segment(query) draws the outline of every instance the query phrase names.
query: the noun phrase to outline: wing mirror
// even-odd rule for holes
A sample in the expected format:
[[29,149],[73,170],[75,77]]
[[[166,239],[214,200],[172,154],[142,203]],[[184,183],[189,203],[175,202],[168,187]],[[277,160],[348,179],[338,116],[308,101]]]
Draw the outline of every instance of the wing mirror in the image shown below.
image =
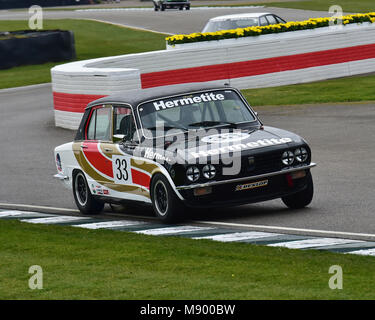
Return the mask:
[[113,140],[114,142],[118,142],[123,141],[123,140],[125,137],[125,135],[123,134],[117,134],[113,135]]

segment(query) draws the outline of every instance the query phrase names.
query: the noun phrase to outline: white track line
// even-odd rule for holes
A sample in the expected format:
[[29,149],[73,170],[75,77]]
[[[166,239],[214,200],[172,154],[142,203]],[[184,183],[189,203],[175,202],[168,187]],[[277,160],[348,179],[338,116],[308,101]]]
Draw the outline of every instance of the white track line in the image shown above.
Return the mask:
[[[209,225],[222,226],[236,227],[249,228],[258,230],[263,231],[280,232],[284,231],[291,232],[299,232],[311,234],[324,234],[328,236],[337,237],[360,237],[373,238],[375,241],[375,234],[357,233],[348,232],[332,231],[325,230],[309,229],[288,227],[274,226],[256,225],[248,224],[234,223],[211,221],[192,221],[201,224],[205,224]],[[40,206],[34,205],[20,204],[4,203],[0,203],[0,207],[9,207],[29,209],[51,210],[59,212],[64,212],[79,213],[80,210],[55,207]]]
[[112,22],[104,20],[98,19],[87,18],[82,20],[94,21],[97,22],[104,23],[120,27],[132,29],[141,31],[145,31],[159,34],[172,35],[173,35],[173,33],[163,32],[150,29],[146,28],[139,27],[123,24]]
[[0,203],[0,207],[9,207],[31,209],[50,210],[64,212],[79,212],[79,210],[75,209],[71,209],[55,207],[42,206],[32,205],[22,204],[4,203]]
[[324,234],[329,235],[333,237],[340,236],[345,236],[366,237],[370,237],[375,239],[375,234],[357,233],[346,232],[334,231],[321,230],[313,229],[308,229],[288,227],[269,226],[261,225],[242,224],[238,223],[217,222],[215,221],[193,221],[200,224],[216,225],[221,226],[239,227],[243,227],[262,230],[274,231],[279,232],[283,231],[302,232],[312,234]]
[[364,243],[364,241],[346,239],[324,238],[319,238],[315,239],[310,239],[294,241],[282,242],[280,242],[268,245],[268,246],[273,247],[282,247],[291,249],[295,249],[314,248],[328,246],[343,244],[354,243]]
[[10,88],[0,89],[0,94],[3,93],[11,93],[20,91],[25,90],[31,90],[40,88],[51,87],[51,83],[41,83],[43,84],[27,85],[29,86],[12,87]]
[[346,253],[350,254],[354,254],[368,256],[375,256],[375,250],[373,247],[372,249],[368,249],[358,250],[347,252]]
[[[119,7],[121,8],[99,8],[77,9],[73,10],[76,12],[102,12],[109,11],[107,12],[124,11],[154,11],[154,8],[147,7],[139,8],[133,7],[135,8],[123,8]],[[259,6],[219,6],[217,7],[211,6],[191,7],[190,10],[206,10],[219,9],[217,10],[224,9],[253,9],[262,8],[266,7],[261,5]]]
[[13,217],[17,217],[21,216],[23,217],[27,216],[34,217],[32,216],[39,217],[44,216],[49,217],[53,215],[40,213],[35,212],[19,211],[3,211],[1,212],[0,213],[0,218]]
[[198,231],[211,230],[215,228],[207,227],[187,226],[179,226],[177,227],[167,227],[152,229],[135,231],[135,233],[147,235],[157,235],[172,234],[176,234],[186,232]]
[[217,235],[213,235],[193,238],[194,239],[206,239],[223,242],[232,242],[246,240],[252,240],[271,237],[278,236],[280,236],[280,234],[272,233],[268,233],[252,231],[250,232],[240,232],[224,234]]
[[25,222],[37,224],[50,224],[65,223],[74,222],[80,220],[87,220],[92,218],[83,217],[69,216],[57,216],[55,217],[42,218],[30,219],[24,219],[20,221]]
[[107,229],[119,227],[132,226],[145,224],[145,222],[135,221],[125,220],[122,220],[118,221],[110,221],[104,222],[90,223],[77,225],[73,225],[73,227],[76,227],[88,229]]

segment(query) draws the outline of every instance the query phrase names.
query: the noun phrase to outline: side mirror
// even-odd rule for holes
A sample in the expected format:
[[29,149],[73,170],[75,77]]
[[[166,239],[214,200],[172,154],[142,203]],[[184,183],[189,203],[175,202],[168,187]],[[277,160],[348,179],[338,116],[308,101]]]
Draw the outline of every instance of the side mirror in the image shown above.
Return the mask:
[[113,141],[115,142],[119,142],[123,140],[125,136],[126,135],[120,134],[116,134],[114,135],[113,136]]

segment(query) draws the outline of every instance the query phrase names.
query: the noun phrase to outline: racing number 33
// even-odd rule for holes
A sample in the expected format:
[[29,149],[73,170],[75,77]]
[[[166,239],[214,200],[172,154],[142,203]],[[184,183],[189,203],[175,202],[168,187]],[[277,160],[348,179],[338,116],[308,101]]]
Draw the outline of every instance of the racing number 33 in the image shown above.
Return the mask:
[[128,184],[132,182],[131,172],[130,161],[130,157],[122,156],[113,156],[112,159],[114,182],[117,184]]

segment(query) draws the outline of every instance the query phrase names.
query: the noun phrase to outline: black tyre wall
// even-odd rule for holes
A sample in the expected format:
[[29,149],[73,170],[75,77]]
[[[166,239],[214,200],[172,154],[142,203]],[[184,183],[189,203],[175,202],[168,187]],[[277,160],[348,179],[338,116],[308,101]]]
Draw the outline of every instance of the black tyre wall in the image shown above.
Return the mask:
[[33,5],[38,5],[43,7],[54,6],[55,6],[78,5],[96,3],[95,2],[94,0],[81,0],[78,2],[75,0],[0,0],[0,9],[22,8],[28,8]]
[[74,59],[76,57],[73,32],[69,31],[53,30],[55,31],[19,31],[7,33],[3,33],[0,39],[0,69],[5,69],[17,66],[39,64],[50,62],[66,61]]

